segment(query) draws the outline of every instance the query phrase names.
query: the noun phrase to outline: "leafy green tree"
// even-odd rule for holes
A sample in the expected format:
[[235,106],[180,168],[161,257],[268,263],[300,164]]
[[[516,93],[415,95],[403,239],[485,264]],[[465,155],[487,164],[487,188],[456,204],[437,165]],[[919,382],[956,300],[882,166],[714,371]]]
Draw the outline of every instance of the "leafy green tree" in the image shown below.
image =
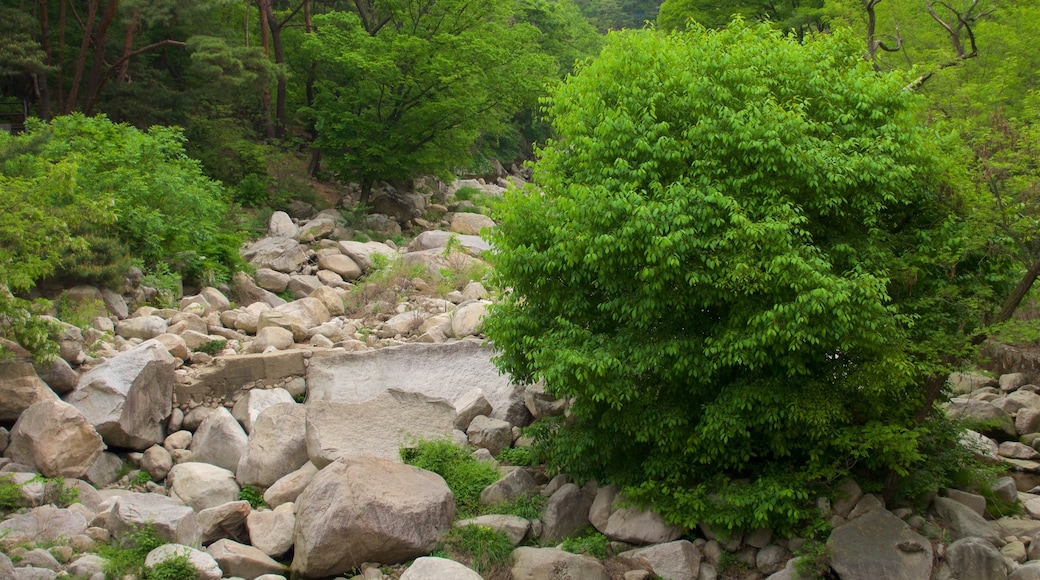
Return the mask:
[[661,6],[657,20],[658,25],[663,31],[684,30],[691,21],[707,27],[715,28],[724,26],[735,16],[751,19],[767,20],[775,24],[779,29],[795,32],[800,38],[810,30],[822,31],[824,27],[823,20],[824,0],[786,0],[776,1],[754,0],[666,0]]
[[601,32],[606,32],[610,30],[633,29],[643,28],[647,22],[652,22],[656,19],[662,0],[576,0],[576,3],[584,16]]
[[701,522],[728,529],[771,527],[783,531],[817,520],[811,502],[831,481],[851,473],[881,481],[890,473],[905,475],[922,463],[923,421],[948,370],[943,361],[964,351],[968,335],[1010,281],[1003,263],[987,262],[965,213],[980,201],[957,166],[961,149],[920,121],[920,96],[905,90],[905,75],[876,73],[863,57],[862,42],[846,31],[798,42],[765,24],[750,27],[738,22],[720,31],[699,30],[666,36],[649,31],[618,33],[599,58],[552,92],[546,109],[558,137],[545,146],[535,167],[535,186],[508,195],[493,238],[497,283],[513,291],[486,321],[486,333],[499,352],[497,363],[518,382],[544,381],[549,392],[574,400],[569,418],[538,423],[537,440],[553,465],[575,476],[618,484],[633,500],[654,504],[671,521],[691,528]]
[[511,2],[447,0],[433,4],[411,0],[399,3],[372,2],[381,18],[338,12],[314,17],[318,32],[310,36],[308,45],[322,68],[313,107],[321,148],[327,152],[331,168],[361,184],[364,203],[377,180],[401,180],[424,174],[448,175],[454,167],[466,164],[472,153],[471,148],[481,134],[493,135],[507,129],[512,116],[533,101],[553,74],[554,62],[537,50],[538,29],[526,24],[510,24],[516,6]]

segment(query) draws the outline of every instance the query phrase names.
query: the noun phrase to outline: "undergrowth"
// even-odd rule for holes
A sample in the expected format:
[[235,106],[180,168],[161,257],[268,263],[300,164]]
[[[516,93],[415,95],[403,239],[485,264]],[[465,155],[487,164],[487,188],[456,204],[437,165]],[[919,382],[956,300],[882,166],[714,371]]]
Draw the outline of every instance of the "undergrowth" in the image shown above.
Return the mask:
[[467,451],[457,446],[449,440],[420,441],[413,447],[400,449],[401,458],[407,464],[439,474],[445,481],[455,498],[458,518],[463,519],[474,517],[481,514],[482,510],[479,499],[482,490],[499,479],[499,474],[492,465],[477,460]]
[[485,578],[507,578],[509,557],[514,548],[508,537],[504,533],[487,526],[469,525],[453,527],[445,537],[439,550],[433,556],[448,558],[468,566]]

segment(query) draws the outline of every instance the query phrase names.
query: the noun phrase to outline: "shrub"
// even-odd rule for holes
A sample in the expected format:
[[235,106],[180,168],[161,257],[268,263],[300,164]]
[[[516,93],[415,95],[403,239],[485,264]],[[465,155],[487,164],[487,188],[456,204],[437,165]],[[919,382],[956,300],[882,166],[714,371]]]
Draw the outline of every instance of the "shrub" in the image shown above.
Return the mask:
[[599,559],[605,559],[608,555],[610,544],[610,540],[604,535],[593,529],[586,529],[583,533],[566,538],[562,541],[561,548],[566,551],[578,554],[587,554]]
[[239,500],[247,501],[254,510],[259,509],[263,507],[267,507],[267,504],[263,497],[263,493],[258,488],[249,485],[245,485],[240,489]]
[[197,580],[199,572],[191,563],[187,555],[182,553],[164,560],[157,565],[144,571],[143,580]]
[[167,542],[159,537],[153,526],[146,525],[137,528],[123,537],[114,539],[112,544],[106,544],[98,547],[98,554],[106,560],[104,571],[107,578],[122,578],[129,574],[142,575],[145,559],[150,551]]
[[470,567],[484,577],[492,577],[492,574],[504,570],[514,547],[506,535],[487,526],[468,525],[452,527],[443,542],[442,550],[446,557],[453,559]]
[[499,476],[497,471],[492,465],[477,460],[467,451],[457,446],[449,440],[418,442],[414,447],[401,449],[402,460],[406,463],[439,474],[445,481],[455,498],[458,517],[463,519],[479,515],[480,511],[479,497],[484,488],[498,480]]
[[212,356],[224,349],[227,344],[227,340],[221,339],[204,342],[196,348],[196,352],[201,352]]

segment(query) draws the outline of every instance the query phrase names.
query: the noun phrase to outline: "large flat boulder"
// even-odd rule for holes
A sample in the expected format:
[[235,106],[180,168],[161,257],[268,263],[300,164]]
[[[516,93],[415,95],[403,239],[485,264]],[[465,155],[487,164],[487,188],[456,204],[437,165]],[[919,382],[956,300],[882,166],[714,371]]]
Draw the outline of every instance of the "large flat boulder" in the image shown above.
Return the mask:
[[132,534],[143,526],[152,526],[158,537],[169,542],[195,546],[201,538],[201,530],[193,509],[164,495],[149,493],[132,493],[117,497],[114,501],[112,508],[108,513],[106,526],[113,537],[118,539]]
[[230,503],[238,500],[240,488],[236,482],[234,472],[207,463],[187,462],[173,466],[167,477],[166,483],[171,498],[179,501],[198,512]]
[[293,403],[280,403],[267,408],[258,416],[248,437],[245,451],[236,469],[237,480],[244,485],[270,486],[281,478],[295,471],[308,462],[308,456],[306,434],[306,422],[307,410],[304,405]]
[[610,576],[603,565],[596,559],[590,556],[570,553],[557,548],[520,547],[513,551],[511,558],[513,563],[511,571],[513,580],[542,580],[550,578],[593,580],[609,580]]
[[149,340],[97,366],[82,376],[77,387],[67,396],[66,401],[80,410],[109,446],[120,447],[143,451],[154,444],[161,443],[165,437],[166,422],[171,413],[175,360],[160,342]]
[[843,580],[874,580],[882,578],[894,580],[913,580],[931,577],[933,562],[933,550],[929,540],[916,532],[900,519],[886,509],[875,509],[834,530],[827,543],[832,555],[831,566]]
[[417,393],[388,390],[365,402],[347,403],[308,400],[306,405],[306,441],[308,459],[320,469],[339,458],[364,455],[372,455],[391,461],[400,461],[399,449],[417,441],[450,438],[454,429],[455,407],[449,402]]
[[0,545],[11,546],[32,542],[48,542],[71,538],[84,532],[88,526],[88,521],[82,513],[76,510],[64,509],[59,509],[49,505],[44,505],[22,514],[18,514],[0,522]]
[[192,461],[206,463],[214,465],[234,473],[237,469],[239,463],[247,448],[247,435],[240,424],[225,407],[218,407],[204,419],[195,432],[191,440],[190,447],[192,454]]
[[297,502],[292,569],[294,576],[321,577],[341,574],[364,562],[401,563],[428,554],[436,547],[439,537],[449,529],[455,516],[454,496],[439,475],[410,466],[374,457],[357,457],[336,461],[319,472]]
[[79,478],[85,474],[104,450],[103,440],[78,409],[59,400],[37,402],[24,411],[10,432],[10,442],[4,454],[15,462],[35,467],[46,477],[60,477]]
[[31,363],[22,361],[0,361],[0,422],[8,422],[17,420],[20,414],[36,402],[58,400],[58,396],[52,391],[44,381],[39,378],[35,369]]
[[508,376],[502,375],[491,361],[492,351],[476,340],[437,344],[415,343],[363,352],[315,352],[308,369],[308,404],[322,402],[356,403],[366,401],[391,388],[445,399],[455,405],[473,388],[480,388],[492,408],[491,417],[522,426],[530,422],[530,415],[525,405],[523,388],[511,383]]
[[244,387],[253,385],[272,386],[283,382],[287,379],[305,376],[307,371],[302,350],[289,350],[277,352],[220,357],[198,374],[194,380],[187,383],[177,384],[174,391],[176,402],[182,404],[192,400],[201,403],[211,397],[218,400],[230,398]]

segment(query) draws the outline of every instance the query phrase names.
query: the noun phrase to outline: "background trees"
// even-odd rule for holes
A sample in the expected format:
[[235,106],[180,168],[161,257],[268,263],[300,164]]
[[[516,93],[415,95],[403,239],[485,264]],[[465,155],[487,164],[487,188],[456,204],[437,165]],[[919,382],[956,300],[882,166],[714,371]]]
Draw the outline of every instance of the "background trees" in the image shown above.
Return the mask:
[[919,123],[920,98],[903,89],[905,76],[875,74],[857,39],[844,33],[799,43],[765,26],[734,25],[718,32],[701,30],[666,37],[647,30],[616,35],[599,58],[550,94],[547,110],[556,132],[534,167],[540,187],[512,193],[494,235],[498,283],[514,291],[485,324],[503,369],[520,381],[544,381],[550,391],[574,401],[570,420],[542,424],[538,438],[552,463],[572,475],[620,484],[634,500],[654,503],[670,519],[687,527],[703,522],[731,529],[791,528],[812,517],[813,487],[853,472],[881,477],[890,470],[904,475],[920,463],[921,409],[931,408],[922,385],[944,371],[939,364],[951,343],[963,345],[994,293],[1007,287],[1006,271],[982,258],[964,219],[977,198],[946,158],[954,144]]

